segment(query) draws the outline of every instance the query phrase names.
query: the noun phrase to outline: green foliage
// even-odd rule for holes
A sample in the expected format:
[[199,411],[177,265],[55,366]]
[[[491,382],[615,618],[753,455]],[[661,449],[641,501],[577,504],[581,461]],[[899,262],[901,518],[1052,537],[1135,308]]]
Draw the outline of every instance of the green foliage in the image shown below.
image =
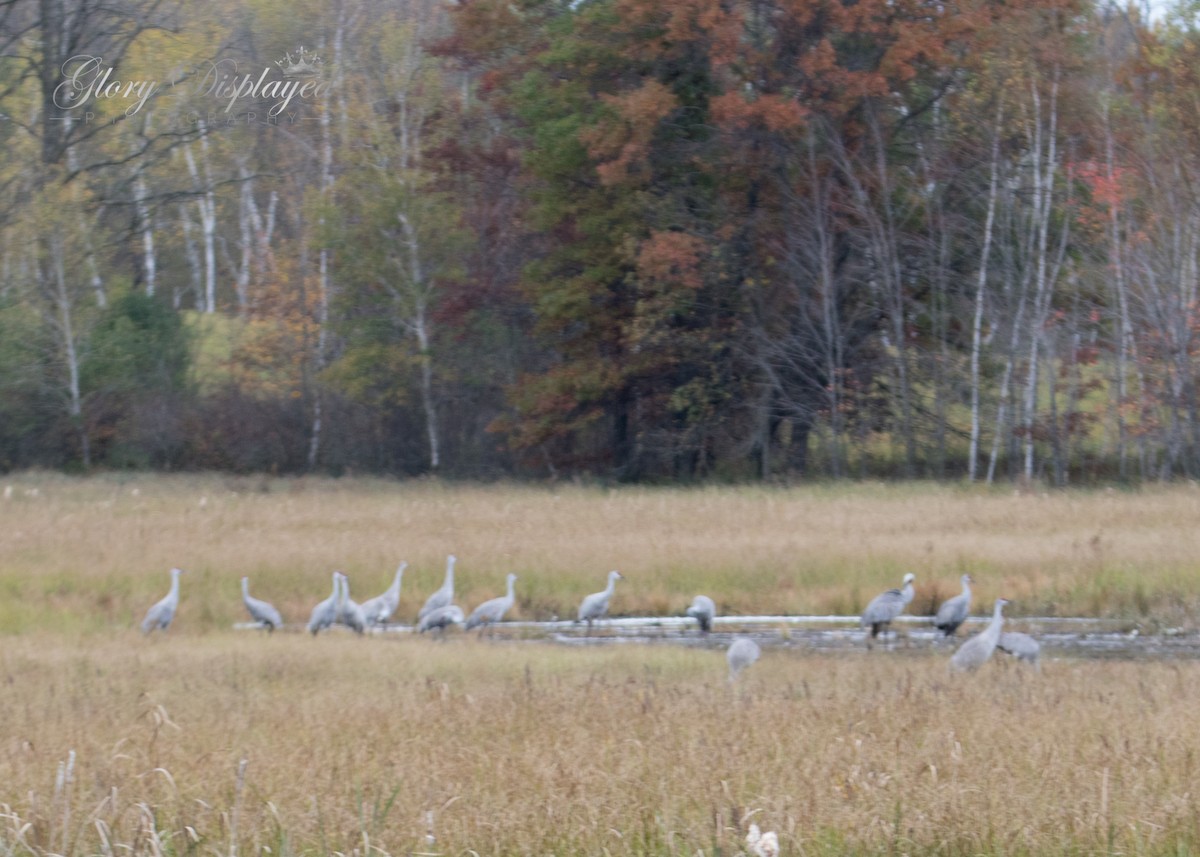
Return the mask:
[[57,463],[51,458],[46,435],[54,435],[53,427],[60,409],[57,401],[49,393],[44,355],[50,351],[45,329],[29,305],[12,301],[0,302],[0,470],[7,470],[32,460],[47,463]]
[[89,431],[98,446],[98,459],[113,467],[169,466],[183,441],[179,435],[180,401],[187,390],[190,356],[188,336],[179,314],[161,300],[132,291],[117,298],[102,310],[90,337],[87,354],[80,367],[80,384],[88,404]]
[[145,396],[180,391],[185,387],[189,365],[189,344],[181,316],[161,300],[131,291],[115,299],[101,314],[92,333],[88,357],[81,365],[81,382],[86,391],[103,395]]

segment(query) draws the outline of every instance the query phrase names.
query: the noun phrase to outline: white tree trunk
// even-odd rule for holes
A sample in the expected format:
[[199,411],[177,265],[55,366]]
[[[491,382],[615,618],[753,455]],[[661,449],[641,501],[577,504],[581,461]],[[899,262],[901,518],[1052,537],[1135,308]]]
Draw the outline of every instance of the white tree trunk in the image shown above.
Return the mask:
[[397,216],[402,228],[408,248],[410,285],[413,298],[412,311],[406,323],[417,337],[421,364],[421,392],[430,454],[429,463],[431,471],[436,472],[440,465],[440,440],[433,384],[433,371],[430,330],[427,315],[427,286],[421,262],[421,247],[417,233],[408,217],[401,211]]
[[811,190],[812,213],[818,245],[820,296],[824,345],[825,370],[827,374],[828,404],[830,411],[831,448],[830,453],[832,476],[841,479],[843,456],[842,445],[843,403],[841,394],[843,390],[842,366],[844,361],[842,350],[841,324],[833,266],[833,246],[826,216],[830,209],[825,192],[826,188],[817,161],[817,144],[815,134],[811,127],[808,135],[809,179]]
[[204,124],[200,122],[200,134],[201,152],[204,159],[204,173],[202,177],[190,144],[183,148],[185,158],[194,187],[199,193],[196,202],[199,214],[203,247],[204,269],[204,281],[203,300],[200,309],[206,313],[214,313],[216,306],[216,249],[215,245],[216,219],[215,195],[213,191],[208,168],[208,145]]
[[[194,227],[187,206],[180,204],[179,209],[180,222],[183,230],[184,246],[185,255],[188,261],[195,304],[200,309],[203,305],[203,267],[194,236]],[[182,306],[182,292],[177,288],[173,297],[173,305],[177,310]]]
[[53,327],[58,333],[67,370],[67,408],[69,417],[79,436],[83,467],[91,467],[90,441],[83,417],[82,396],[80,376],[80,364],[74,320],[74,304],[65,269],[64,256],[66,252],[60,239],[51,240],[52,270],[51,282],[46,284],[54,314],[50,318]]
[[1049,227],[1055,213],[1053,204],[1057,162],[1057,109],[1058,73],[1056,69],[1052,83],[1047,115],[1043,122],[1040,97],[1035,80],[1031,88],[1034,111],[1034,225],[1036,229],[1034,314],[1032,320],[1025,394],[1024,476],[1027,481],[1033,479],[1035,443],[1034,434],[1037,412],[1037,390],[1040,353],[1043,331],[1065,250],[1067,227],[1064,223],[1056,258],[1052,263]]
[[149,296],[154,296],[156,292],[156,286],[157,268],[153,220],[149,207],[146,202],[148,192],[143,175],[139,172],[135,181],[136,209],[142,234],[143,254],[143,270],[145,282],[145,293]]
[[968,462],[968,481],[972,482],[976,480],[981,429],[980,398],[980,362],[982,347],[982,331],[988,269],[992,240],[998,191],[999,149],[1003,104],[1002,100],[997,106],[996,118],[993,131],[988,199],[976,292],[972,332],[972,340],[970,360],[971,422]]
[[[314,363],[318,373],[325,368],[327,357],[331,294],[333,287],[330,271],[330,253],[328,248],[322,247],[319,252],[317,323],[318,327],[316,351]],[[333,152],[332,123],[329,105],[324,103],[320,116],[321,140],[321,159],[320,188],[323,196],[331,195],[333,188]],[[323,428],[323,405],[320,385],[315,383],[313,410],[307,464],[308,470],[314,470],[319,460]],[[346,25],[345,7],[339,7],[332,48],[333,62],[336,77],[331,86],[332,91],[341,93],[340,74]],[[340,122],[343,129],[348,125],[344,97],[339,102],[341,110]],[[323,215],[318,222],[322,228],[325,223]]]

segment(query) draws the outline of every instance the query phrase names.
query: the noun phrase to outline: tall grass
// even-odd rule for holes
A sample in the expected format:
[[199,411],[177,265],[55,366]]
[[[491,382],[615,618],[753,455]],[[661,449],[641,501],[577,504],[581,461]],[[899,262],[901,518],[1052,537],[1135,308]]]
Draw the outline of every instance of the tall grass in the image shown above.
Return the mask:
[[[1171,854],[1196,851],[1199,665],[1050,662],[1040,674],[1006,661],[966,678],[948,674],[944,657],[820,656],[773,648],[731,688],[721,651],[647,646],[585,650],[460,638],[445,642],[238,634],[146,639],[126,631],[83,646],[39,633],[7,643],[0,658],[7,690],[0,698],[0,854],[490,854],[736,854],[750,821],[778,833],[786,854]],[[75,752],[69,784],[59,767]]]
[[[1040,674],[1003,661],[969,677],[949,675],[944,654],[820,654],[774,646],[732,687],[720,649],[637,646],[570,650],[529,641],[321,636],[230,632],[229,623],[244,618],[237,588],[241,575],[295,623],[328,591],[331,570],[346,569],[359,598],[383,591],[401,558],[409,561],[399,615],[408,620],[442,578],[446,553],[457,554],[459,602],[469,606],[499,593],[508,570],[519,573],[517,616],[571,616],[581,595],[601,588],[609,568],[620,568],[614,613],[680,613],[697,591],[713,596],[723,613],[853,612],[908,569],[918,573],[918,610],[956,589],[961,569],[974,573],[981,602],[1002,593],[1016,601],[1009,614],[1055,611],[1185,622],[1195,606],[1198,492],[1188,486],[1142,492],[1035,495],[917,486],[617,490],[205,477],[70,478],[25,473],[0,482],[0,841],[0,855],[290,857],[294,855],[739,854],[749,822],[778,833],[785,855],[1191,854],[1200,850],[1198,793],[1200,664],[1050,661]],[[171,565],[188,568],[178,619],[168,634],[144,638],[134,630],[146,607],[165,592]]]
[[980,605],[1001,594],[1016,602],[1010,613],[1084,614],[1172,624],[1189,623],[1200,591],[1200,491],[1190,486],[1139,491],[1033,494],[927,486],[863,485],[798,488],[605,489],[576,487],[450,486],[434,482],[150,476],[78,478],[26,473],[1,481],[7,499],[0,498],[0,634],[53,627],[92,631],[131,626],[166,589],[171,565],[186,568],[178,628],[194,631],[222,628],[244,617],[237,583],[248,574],[253,594],[273,602],[295,623],[329,592],[331,570],[344,569],[359,600],[385,590],[400,560],[409,561],[398,619],[411,620],[426,596],[441,584],[447,554],[456,553],[459,602],[469,607],[502,592],[505,573],[518,572],[516,618],[572,617],[582,595],[602,588],[610,568],[624,572],[611,608],[618,615],[680,614],[698,591],[711,595],[722,613],[857,613],[880,588],[895,585],[906,570],[917,573],[916,613],[956,591],[962,570],[975,574]]

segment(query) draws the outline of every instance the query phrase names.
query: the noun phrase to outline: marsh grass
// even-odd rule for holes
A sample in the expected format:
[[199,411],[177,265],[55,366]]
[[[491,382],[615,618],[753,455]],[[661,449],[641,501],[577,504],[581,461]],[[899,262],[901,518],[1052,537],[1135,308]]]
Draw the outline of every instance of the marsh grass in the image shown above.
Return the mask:
[[352,595],[361,600],[385,590],[400,559],[409,561],[397,619],[410,622],[426,596],[441,584],[447,553],[458,555],[457,600],[468,608],[500,593],[509,570],[520,574],[513,618],[573,617],[581,597],[602,587],[611,567],[624,572],[610,609],[614,615],[679,615],[698,591],[711,595],[722,613],[858,613],[871,597],[912,569],[918,575],[914,612],[926,612],[954,591],[962,570],[974,573],[981,605],[1002,594],[1014,601],[1013,614],[1105,615],[1153,624],[1189,624],[1200,590],[1200,490],[1190,486],[1131,492],[1025,493],[916,485],[867,484],[790,489],[745,487],[691,489],[469,486],[422,482],[202,476],[106,476],[83,479],[36,473],[9,477],[0,504],[0,634],[50,628],[91,631],[133,626],[166,589],[171,565],[187,569],[177,624],[191,632],[221,629],[245,618],[238,588],[241,575],[249,575],[253,594],[277,604],[288,621],[301,624],[329,590],[332,569],[350,574]]
[[[1187,854],[1197,847],[1200,665],[1051,661],[1040,674],[1003,661],[967,678],[950,676],[942,656],[823,656],[773,648],[731,688],[721,650],[644,646],[566,650],[536,643],[489,643],[462,637],[446,641],[220,634],[150,638],[126,632],[83,643],[40,633],[8,641],[0,658],[7,690],[0,698],[0,854],[290,855],[295,854],[737,854],[750,821],[779,834],[784,854]],[[61,766],[75,752],[69,783]]]
[[[328,591],[330,570],[345,569],[360,600],[385,589],[399,560],[408,559],[399,617],[408,621],[442,578],[446,553],[458,555],[458,600],[467,607],[500,593],[507,571],[519,573],[515,617],[572,616],[581,596],[601,588],[610,567],[624,572],[611,608],[618,615],[681,613],[696,592],[707,592],[725,613],[852,613],[909,569],[918,573],[917,611],[955,591],[962,569],[974,573],[981,604],[1004,593],[1021,613],[1089,614],[1189,626],[1199,590],[1200,490],[1042,494],[876,485],[676,490],[471,486],[356,480],[111,476],[82,479],[24,473],[1,483],[0,549],[0,857],[23,855],[260,855],[739,854],[749,822],[778,833],[785,854],[960,855],[1190,854],[1197,852],[1200,665],[1052,661],[1038,674],[1001,661],[971,677],[950,677],[944,655],[818,654],[768,646],[763,658],[731,688],[721,650],[628,645],[569,651],[533,641],[488,642],[457,634],[446,640],[230,632],[229,623],[242,620],[239,577],[298,624]],[[133,629],[147,607],[165,592],[171,565],[187,568],[178,620],[167,635],[144,638]]]

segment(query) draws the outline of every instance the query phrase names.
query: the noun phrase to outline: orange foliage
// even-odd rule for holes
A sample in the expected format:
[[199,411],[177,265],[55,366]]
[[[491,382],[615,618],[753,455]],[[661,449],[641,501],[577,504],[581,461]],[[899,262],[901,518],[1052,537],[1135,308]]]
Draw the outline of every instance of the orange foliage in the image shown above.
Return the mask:
[[744,128],[759,124],[773,132],[800,127],[808,111],[793,99],[773,94],[762,95],[753,100],[748,100],[735,91],[713,98],[711,105],[713,117],[720,124],[735,128]]
[[304,284],[300,286],[301,276],[289,253],[277,254],[278,265],[253,292],[253,302],[246,315],[246,326],[234,346],[226,370],[237,387],[247,394],[281,398],[297,398],[302,395],[306,368],[313,358],[313,349],[318,336],[317,305],[319,291],[315,273],[309,276]]
[[699,289],[703,283],[700,266],[706,247],[705,242],[696,237],[677,231],[654,231],[640,247],[637,260],[637,270],[639,275],[649,281],[678,284],[688,289]]
[[657,124],[674,110],[677,105],[676,98],[666,86],[654,80],[646,80],[639,88],[622,95],[602,95],[603,101],[615,109],[622,122],[615,125],[599,126],[583,133],[582,142],[588,147],[589,155],[599,163],[596,170],[605,184],[615,184],[628,178],[630,167],[643,157],[648,150]]
[[1111,211],[1125,206],[1134,197],[1130,184],[1134,173],[1121,165],[1113,166],[1111,177],[1107,165],[1089,159],[1069,164],[1068,171],[1087,191],[1088,199],[1076,201],[1076,221],[1081,228],[1093,234],[1101,233],[1108,228]]

